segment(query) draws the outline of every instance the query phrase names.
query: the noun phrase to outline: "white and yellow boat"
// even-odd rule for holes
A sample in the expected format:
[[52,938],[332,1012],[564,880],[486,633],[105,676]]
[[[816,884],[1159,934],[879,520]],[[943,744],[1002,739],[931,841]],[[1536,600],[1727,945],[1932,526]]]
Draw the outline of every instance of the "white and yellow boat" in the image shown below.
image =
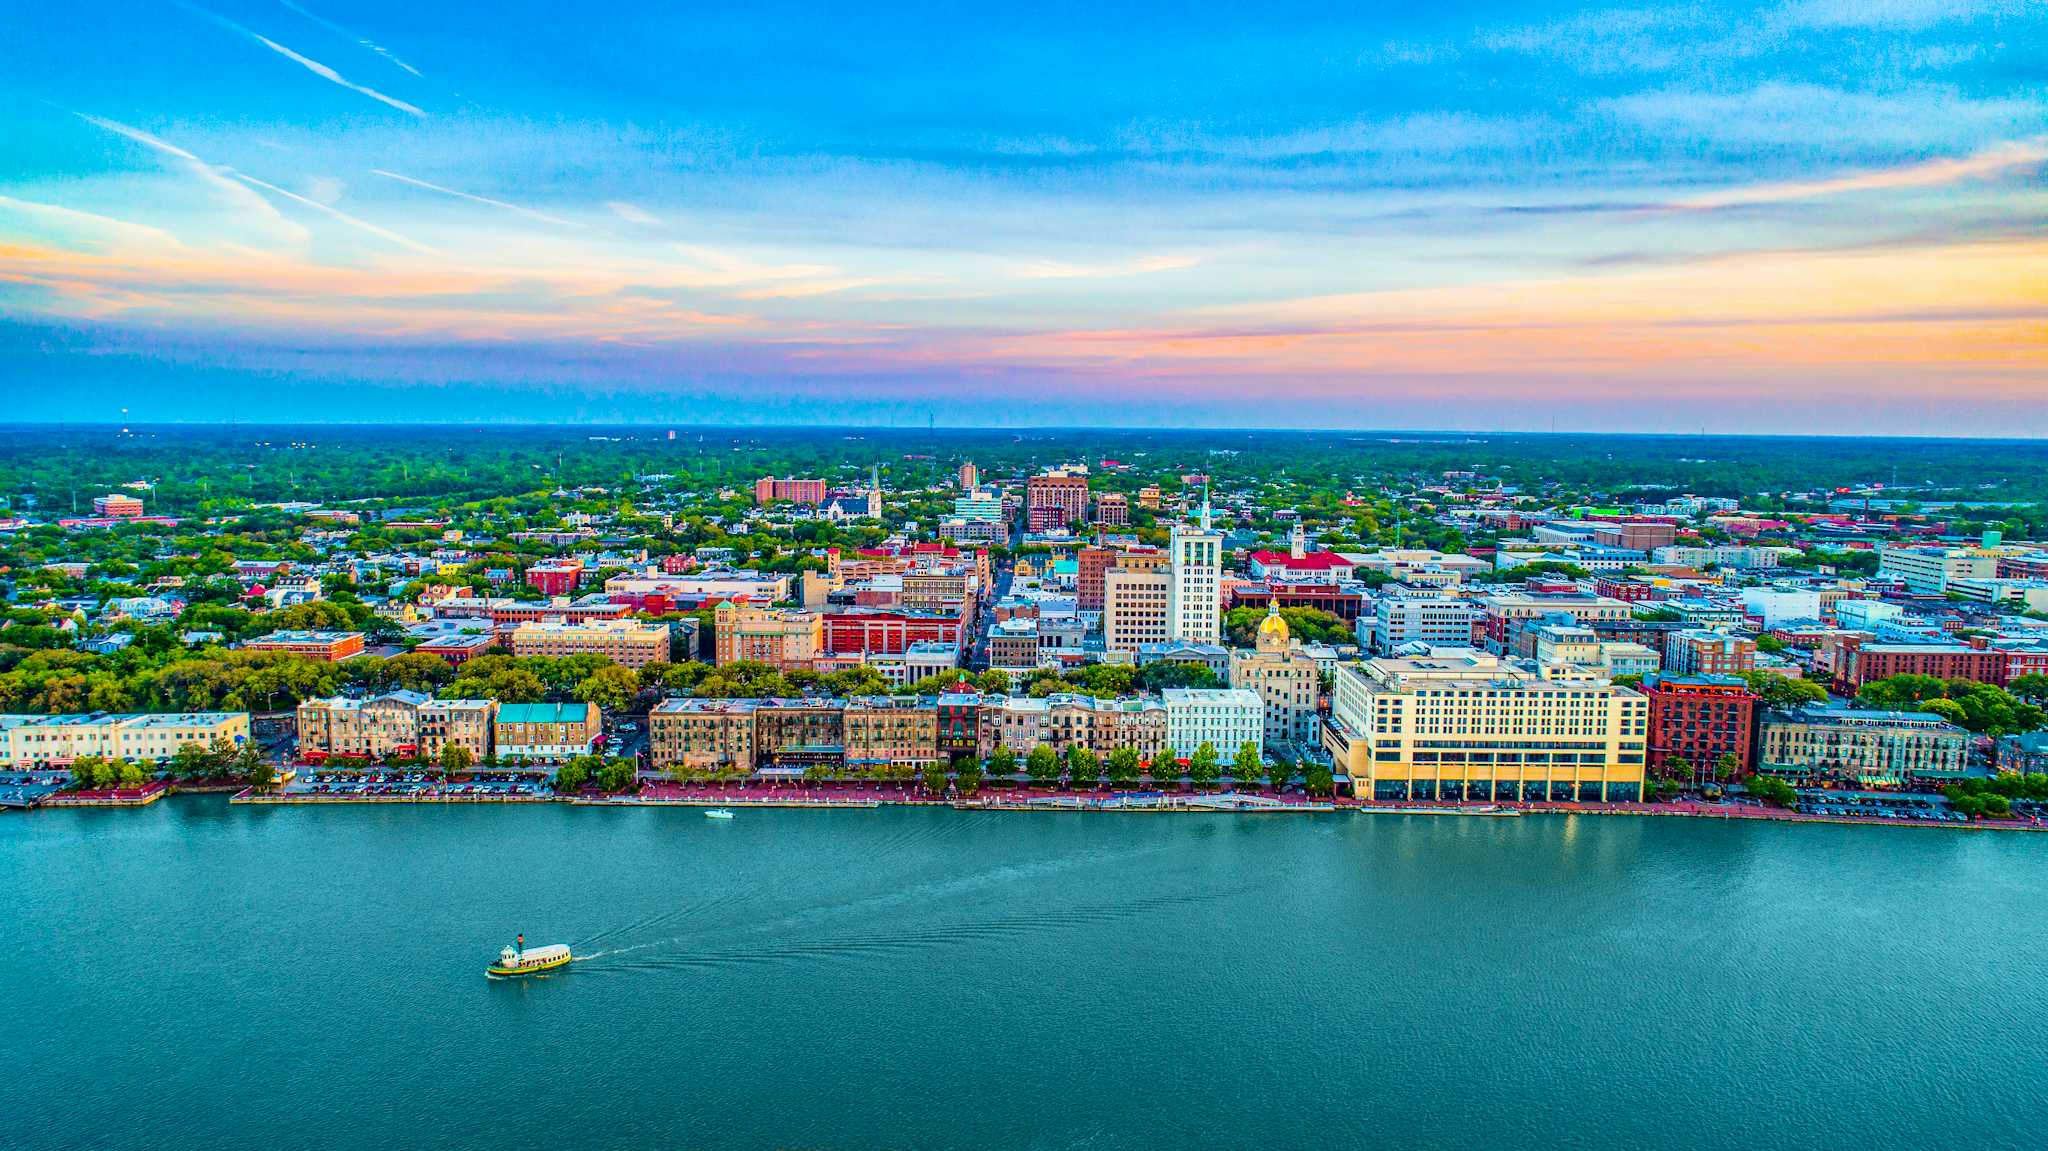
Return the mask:
[[487,967],[487,976],[499,978],[519,977],[543,972],[566,966],[574,959],[569,946],[560,944],[543,946],[529,949],[524,946],[522,934],[516,946],[506,947],[501,951],[497,962]]

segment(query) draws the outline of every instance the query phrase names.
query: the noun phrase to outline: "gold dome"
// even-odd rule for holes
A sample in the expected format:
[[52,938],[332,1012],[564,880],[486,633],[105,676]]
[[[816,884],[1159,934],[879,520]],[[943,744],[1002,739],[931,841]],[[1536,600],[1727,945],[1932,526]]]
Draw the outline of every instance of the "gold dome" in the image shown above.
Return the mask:
[[1258,651],[1285,653],[1290,646],[1291,636],[1289,627],[1279,612],[1277,600],[1269,601],[1269,611],[1267,616],[1260,624],[1257,631],[1255,645]]

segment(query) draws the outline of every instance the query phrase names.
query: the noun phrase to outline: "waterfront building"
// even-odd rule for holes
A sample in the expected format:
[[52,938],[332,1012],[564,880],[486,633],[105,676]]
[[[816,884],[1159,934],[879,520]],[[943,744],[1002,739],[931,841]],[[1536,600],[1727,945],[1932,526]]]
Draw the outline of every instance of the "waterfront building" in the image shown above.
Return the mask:
[[496,751],[501,760],[559,761],[591,753],[601,732],[600,712],[596,704],[584,702],[502,704],[498,707],[493,732]]
[[1102,757],[1127,746],[1148,759],[1169,744],[1169,710],[1160,700],[1149,698],[1103,699],[1071,693],[1057,693],[1044,697],[1010,696],[982,702],[982,724],[991,737],[988,742],[1006,747],[1021,758],[1040,745],[1046,745],[1062,756],[1071,747],[1082,747]]
[[1962,777],[1966,766],[1969,734],[1936,714],[1812,706],[1800,710],[1768,713],[1761,723],[1756,770],[1801,781],[1841,781],[1864,787],[1900,787],[1916,781],[1942,783]]
[[1266,726],[1264,702],[1256,691],[1240,688],[1208,689],[1178,688],[1161,692],[1167,715],[1167,740],[1177,755],[1183,758],[1191,756],[1206,742],[1227,762],[1244,744],[1249,743],[1263,750]]
[[492,754],[492,722],[498,706],[491,700],[436,699],[415,691],[396,691],[361,700],[344,697],[304,700],[295,711],[299,754],[316,760],[343,754],[381,760],[395,755],[435,759],[450,742],[467,748],[474,762],[481,762]]
[[1757,696],[1749,690],[1747,681],[1737,676],[1652,676],[1646,677],[1641,690],[1649,705],[1649,766],[1654,773],[1668,774],[1676,762],[1689,766],[1688,778],[1700,784],[1715,779],[1724,760],[1730,765],[1728,778],[1736,781],[1749,774],[1753,765]]
[[1358,795],[1377,799],[1480,800],[1635,800],[1641,797],[1646,759],[1647,701],[1636,691],[1601,681],[1545,681],[1527,667],[1470,648],[1437,650],[1423,657],[1372,660],[1338,667],[1324,742],[1340,772],[1348,774]]
[[362,653],[365,646],[363,634],[359,632],[290,630],[273,632],[244,642],[241,648],[246,651],[282,653],[321,662],[338,662]]
[[0,714],[0,765],[19,768],[67,764],[81,757],[94,756],[140,763],[160,763],[171,759],[183,746],[194,745],[209,749],[219,742],[239,749],[250,739],[250,717],[247,712],[79,713],[53,715]]
[[1311,748],[1316,744],[1320,674],[1315,660],[1300,651],[1277,607],[1272,605],[1257,631],[1253,651],[1233,650],[1230,655],[1229,686],[1252,691],[1261,699],[1263,719],[1262,738],[1265,746]]
[[733,771],[750,774],[755,768],[755,715],[758,701],[681,698],[664,699],[649,712],[649,744],[652,767],[664,771],[681,770],[714,773]]
[[844,766],[857,770],[880,767],[922,767],[947,761],[939,746],[936,701],[929,698],[876,696],[846,700],[842,714],[842,742]]

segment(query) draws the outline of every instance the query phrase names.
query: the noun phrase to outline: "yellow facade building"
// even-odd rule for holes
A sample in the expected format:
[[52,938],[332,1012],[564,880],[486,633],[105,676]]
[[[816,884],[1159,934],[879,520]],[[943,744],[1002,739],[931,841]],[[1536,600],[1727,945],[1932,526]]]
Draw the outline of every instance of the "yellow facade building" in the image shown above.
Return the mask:
[[1350,775],[1356,795],[1381,800],[1522,801],[1634,801],[1642,796],[1648,721],[1647,700],[1635,691],[1606,682],[1548,682],[1526,666],[1468,648],[1444,648],[1422,657],[1372,660],[1338,667],[1324,743],[1339,771]]

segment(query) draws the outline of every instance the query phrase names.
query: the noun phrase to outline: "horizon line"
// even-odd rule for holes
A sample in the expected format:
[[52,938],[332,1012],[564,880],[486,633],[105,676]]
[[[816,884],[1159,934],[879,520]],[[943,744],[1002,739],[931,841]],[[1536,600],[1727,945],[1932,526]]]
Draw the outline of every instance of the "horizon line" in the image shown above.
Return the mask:
[[1228,425],[1169,425],[1123,426],[1068,424],[1022,425],[953,424],[783,424],[656,422],[643,423],[503,420],[483,421],[402,420],[244,420],[238,419],[129,421],[88,417],[76,419],[0,419],[0,430],[30,430],[51,428],[221,430],[237,428],[421,429],[514,430],[534,429],[723,432],[846,432],[903,434],[982,433],[1017,435],[1032,433],[1089,433],[1114,435],[1187,434],[1343,436],[1423,436],[1557,438],[1583,437],[1688,440],[1692,439],[1886,441],[2030,444],[2048,443],[2048,435],[1975,436],[1938,433],[1801,431],[1795,432],[1666,431],[1503,428],[1481,429],[1402,427],[1304,427]]

